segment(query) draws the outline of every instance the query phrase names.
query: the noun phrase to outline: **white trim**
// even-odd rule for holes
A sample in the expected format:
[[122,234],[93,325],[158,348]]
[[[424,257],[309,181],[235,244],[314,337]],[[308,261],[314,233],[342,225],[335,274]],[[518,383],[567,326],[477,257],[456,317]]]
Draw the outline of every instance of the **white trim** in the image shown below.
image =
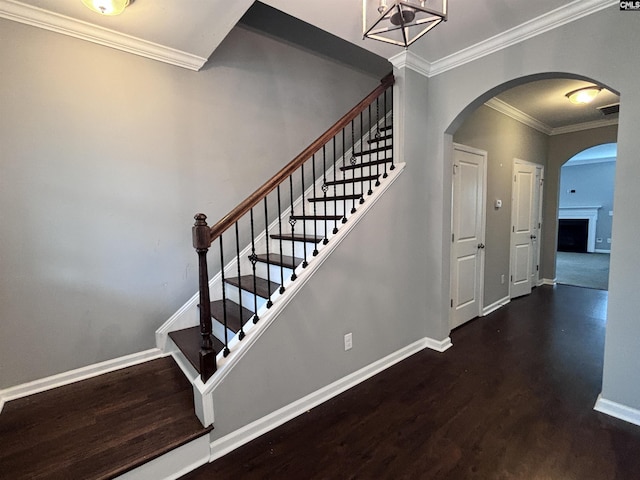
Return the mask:
[[574,1],[487,39],[469,47],[435,61],[430,64],[429,72],[430,76],[434,76],[506,48],[594,13],[619,3],[617,0],[574,0]]
[[426,348],[437,351],[441,353],[447,350],[453,346],[453,344],[450,337],[446,337],[445,339],[441,340],[436,340],[425,336]]
[[40,8],[13,0],[0,0],[0,17],[10,20],[62,34],[144,57],[196,71],[200,70],[208,59],[202,57],[125,34]]
[[600,128],[613,125],[618,125],[618,118],[612,119],[605,119],[564,126],[551,129],[550,135],[557,135],[587,130],[596,128]]
[[117,480],[176,480],[199,467],[207,463],[211,455],[210,444],[210,435],[206,434],[170,451],[122,475],[114,478]]
[[442,347],[451,342],[448,338],[441,341],[428,338],[423,338],[385,357],[366,366],[361,369],[311,393],[249,424],[216,440],[211,443],[211,462],[221,457],[261,435],[270,431],[290,420],[325,402],[425,348],[432,348],[428,345],[438,345]]
[[94,364],[65,372],[8,388],[0,391],[0,412],[5,402],[21,398],[55,388],[73,383],[124,368],[132,366],[166,356],[163,352],[156,348],[139,352]]
[[618,157],[604,157],[602,158],[595,158],[575,159],[571,160],[571,159],[563,164],[562,167],[568,167],[581,165],[594,164],[615,163]]
[[614,417],[633,424],[640,426],[640,410],[603,398],[600,393],[594,406],[594,410]]
[[488,315],[493,312],[506,305],[510,302],[511,298],[508,294],[507,296],[485,307],[482,311],[481,316],[485,316]]
[[553,129],[544,123],[512,106],[496,97],[494,97],[485,102],[486,106],[495,110],[513,119],[542,133],[549,135],[552,133]]
[[557,283],[557,279],[555,278],[551,279],[545,278],[543,278],[541,282],[541,285],[546,285],[555,286]]
[[403,50],[403,51],[389,58],[388,61],[396,68],[408,68],[424,76],[429,77],[430,75],[430,65],[428,61],[416,54],[408,50]]
[[594,253],[609,254],[611,253],[611,250],[609,249],[596,249],[595,248]]

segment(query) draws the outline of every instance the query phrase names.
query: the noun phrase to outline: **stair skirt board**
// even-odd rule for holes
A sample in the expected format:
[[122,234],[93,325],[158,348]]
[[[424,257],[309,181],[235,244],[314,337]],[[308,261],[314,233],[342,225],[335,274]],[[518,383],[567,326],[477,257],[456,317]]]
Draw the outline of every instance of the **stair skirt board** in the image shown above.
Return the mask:
[[169,355],[169,352],[164,352],[156,347],[145,351],[139,352],[79,368],[11,387],[0,391],[0,413],[5,403],[9,401],[29,396],[38,393],[98,376],[114,371],[132,366]]
[[[193,327],[199,325],[199,313],[198,309],[199,295],[197,291],[189,300],[156,331],[156,347],[164,351],[168,352],[167,342],[168,332]],[[365,148],[366,141],[374,136],[376,129],[375,124],[364,137],[356,141],[355,147],[347,150],[343,156],[336,161],[335,166],[339,168],[344,158],[350,159],[354,150]],[[240,263],[241,271],[245,274],[252,271],[252,266],[248,258],[251,253],[252,245],[247,245],[240,253]],[[222,281],[222,273],[219,272],[208,281],[212,300],[218,299]],[[225,278],[237,277],[237,256],[229,261],[224,266]],[[305,209],[306,215],[312,215],[314,205],[306,200],[313,197],[314,185],[312,184],[305,190],[304,197],[306,204]],[[264,251],[267,240],[266,233],[263,229],[255,239],[255,251]],[[268,230],[270,235],[278,234],[278,217],[269,224]],[[284,268],[284,288],[288,287],[293,270]],[[322,178],[318,178],[315,184],[315,197],[322,196]],[[294,202],[293,207],[294,212],[300,212],[303,196],[299,196]],[[334,221],[327,221],[328,232],[326,236],[329,240],[334,236],[332,232],[334,225]],[[324,177],[329,181],[333,180],[334,166],[330,165]],[[288,219],[292,209],[290,205],[282,210],[281,219]],[[360,204],[356,201],[357,212],[366,206],[370,197],[365,190],[365,204]],[[286,247],[282,254],[292,254],[287,249],[293,245],[291,241],[282,240],[282,244]],[[275,270],[272,265],[273,273],[277,274],[271,276],[272,281],[280,281],[280,269]],[[399,163],[395,163],[395,169],[388,172],[389,178],[400,172]],[[316,235],[315,229],[307,228],[306,233],[310,238]],[[270,239],[269,250],[273,253],[273,246],[280,240]],[[286,234],[285,228],[289,227],[288,222],[282,221],[283,229],[282,234]],[[299,225],[295,230],[296,235],[301,235],[303,230]],[[258,263],[256,269],[261,272],[267,267]],[[276,292],[270,299],[275,303],[280,294]],[[261,319],[266,309],[262,308],[257,312]],[[343,224],[338,220],[337,225],[339,230],[350,222]],[[318,251],[327,247],[318,242],[317,247]],[[387,123],[391,122],[391,111],[387,116]],[[313,258],[315,263],[317,257],[307,256],[308,262]],[[384,125],[384,118],[380,120],[379,125]],[[323,235],[323,231],[317,231],[318,235]],[[338,205],[344,205],[343,201],[339,201]],[[351,218],[356,214],[346,214]],[[380,181],[386,180],[381,175]],[[214,243],[211,248],[218,248]],[[248,307],[254,308],[251,302]],[[351,203],[347,201],[348,209]]]
[[[431,348],[441,352],[453,345],[448,337],[442,341],[429,338],[424,338],[413,343],[342,378],[251,423],[212,442],[210,463],[241,446],[340,394],[414,354],[426,348]],[[448,346],[441,350],[444,345]]]
[[[323,245],[318,254],[306,269],[299,266],[296,270],[297,280],[287,283],[285,291],[281,294],[277,292],[272,296],[273,306],[265,312],[260,312],[260,321],[256,324],[250,321],[244,326],[245,337],[240,341],[237,335],[229,342],[230,354],[226,357],[219,353],[217,359],[217,371],[205,385],[199,376],[194,383],[194,399],[196,406],[196,413],[204,426],[212,425],[213,421],[212,392],[226,377],[232,369],[233,365],[237,363],[254,343],[277,317],[309,279],[347,235],[382,196],[404,170],[406,164],[396,164],[396,167],[375,191],[373,195],[354,213],[327,245]],[[175,351],[171,353],[176,359],[183,354]],[[239,342],[242,342],[243,348],[235,349]],[[443,348],[440,344],[434,349]],[[186,363],[177,361],[179,365]]]
[[119,476],[115,477],[115,480],[174,480],[183,476],[208,462],[211,456],[210,443],[210,434],[206,434],[198,438],[144,464]]

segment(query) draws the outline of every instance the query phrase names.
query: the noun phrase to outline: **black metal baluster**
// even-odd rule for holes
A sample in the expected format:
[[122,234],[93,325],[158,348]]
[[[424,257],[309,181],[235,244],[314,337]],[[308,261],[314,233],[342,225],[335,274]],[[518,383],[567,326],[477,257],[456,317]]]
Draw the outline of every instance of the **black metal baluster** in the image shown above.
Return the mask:
[[280,184],[277,188],[278,212],[279,238],[280,263],[280,275],[281,285],[279,290],[280,294],[284,293],[285,289],[284,284],[284,266],[282,260],[283,253],[282,242],[282,218],[281,203]]
[[[352,143],[350,163],[351,165],[355,165],[356,161],[355,154],[354,156],[355,150],[355,129],[354,125],[355,123],[355,119],[351,121],[351,137]],[[352,207],[351,212],[352,214],[356,212],[356,208],[355,206],[356,202],[355,197],[352,201]],[[355,180],[351,183],[352,185],[352,194],[356,195],[355,194]],[[353,169],[351,175],[353,180],[355,178],[355,169]],[[344,190],[346,193],[346,185]],[[343,176],[346,178],[346,174]]]
[[323,194],[323,198],[326,200],[323,202],[324,206],[324,235],[323,244],[325,245],[328,243],[327,212],[326,194],[329,188],[326,182],[326,145],[325,143],[323,146],[323,184],[322,188]]
[[[337,208],[338,210],[337,203],[338,203],[336,195],[335,196],[336,191],[336,187],[335,183],[336,177],[336,137],[335,134],[332,140],[333,152],[333,169],[334,191],[334,207],[333,214],[337,216]],[[332,232],[334,235],[338,233],[338,221],[336,218],[334,221],[334,227]]]
[[252,265],[253,277],[254,299],[254,310],[253,323],[255,324],[259,321],[258,310],[258,303],[256,271],[256,265],[258,258],[255,249],[254,219],[253,208],[251,208],[250,213],[251,237],[251,244],[252,252],[249,258]]
[[[268,207],[267,198],[265,195],[264,202],[264,208],[265,228],[266,248],[266,252],[267,260],[269,259],[269,249],[270,241],[269,230],[268,211]],[[269,285],[271,284],[269,262],[266,263],[267,275],[267,284]],[[273,304],[271,300],[270,295],[266,304],[267,308],[271,308]]]
[[[363,111],[361,111],[359,115],[360,117],[360,130],[359,134],[360,142],[360,150],[362,155],[363,147]],[[359,203],[362,204],[365,202],[364,193],[365,188],[364,184],[364,180],[361,180],[360,183],[362,196],[360,198]],[[361,178],[364,178],[364,171],[361,170],[360,175],[361,173]],[[362,164],[363,158],[361,154],[360,161]]]
[[[307,257],[307,246],[306,242],[307,238],[306,231],[306,223],[303,219],[302,223],[303,233],[303,260],[302,267],[305,268],[308,266]],[[301,166],[301,174],[302,196],[302,216],[305,217],[305,190],[304,167],[304,162]]]
[[[371,178],[372,174],[372,169],[371,160],[372,162],[371,154],[368,155],[369,159],[369,163],[368,167],[369,175],[369,188],[367,194],[367,195],[371,195],[372,193],[372,182]],[[370,134],[372,126],[371,123],[371,104],[369,104],[368,107],[368,137],[370,140]],[[369,147],[369,150],[371,150],[371,147]]]
[[[383,134],[385,138],[384,142],[385,150],[385,157],[387,154],[386,146],[388,146],[387,121],[387,93],[388,89],[384,91],[384,117],[383,122],[384,126],[383,130],[384,132]],[[384,169],[383,178],[388,178],[387,167],[387,161],[384,164]],[[393,151],[392,156],[393,158]]]
[[[343,185],[343,214],[342,223],[346,223],[347,219],[346,215],[347,209],[346,187],[347,186]],[[343,166],[347,165],[346,164],[345,135],[345,126],[342,129],[342,152]],[[334,194],[337,194],[337,183],[334,183]],[[334,171],[334,181],[335,179],[335,169]]]
[[[380,139],[381,135],[380,134],[380,127],[379,122],[380,124],[379,111],[379,105],[380,95],[376,99],[376,132],[374,138],[377,140],[376,145],[376,159],[378,163],[376,163],[376,180],[375,185],[377,188],[380,184],[379,178],[380,172],[379,168],[380,152],[380,146],[381,148]],[[386,150],[385,153],[386,156]]]
[[[391,87],[391,126],[392,144],[395,139],[394,128],[393,123],[394,125],[393,118],[394,115],[393,110],[393,101],[394,103],[393,96],[393,87]],[[395,163],[394,165],[395,159],[393,155],[392,156],[392,157],[390,169],[391,171],[395,169]]]
[[[293,182],[292,175],[293,174],[289,175],[290,197],[290,217],[289,222],[291,226],[291,230],[292,242],[291,240],[292,248],[292,257],[295,257],[295,238],[294,240],[295,232],[295,228],[296,220],[293,216],[294,212],[294,207],[293,202],[294,204],[293,193]],[[297,277],[295,270],[295,265],[291,277],[291,281],[295,281]]]
[[236,249],[237,267],[237,271],[239,286],[238,285],[239,297],[240,323],[239,340],[242,340],[245,336],[243,325],[244,324],[242,316],[243,305],[242,298],[241,278],[240,257],[239,233],[238,230],[238,223],[236,220],[235,225]]
[[223,248],[223,238],[222,233],[219,238],[220,242],[220,256],[221,274],[222,296],[223,315],[224,335],[224,344],[225,346],[223,354],[225,357],[229,355],[230,351],[228,347],[228,332],[227,309],[226,297],[225,282],[225,268]]
[[[316,176],[315,157],[315,152],[312,156],[312,165],[313,187],[313,198],[315,199],[317,198],[316,193],[316,184],[317,180]],[[315,217],[317,215],[316,200],[313,203],[313,216]],[[317,239],[318,234],[317,229],[317,221],[314,221],[314,235]],[[318,251],[316,242],[314,242],[314,247],[313,256],[317,256],[319,252]]]

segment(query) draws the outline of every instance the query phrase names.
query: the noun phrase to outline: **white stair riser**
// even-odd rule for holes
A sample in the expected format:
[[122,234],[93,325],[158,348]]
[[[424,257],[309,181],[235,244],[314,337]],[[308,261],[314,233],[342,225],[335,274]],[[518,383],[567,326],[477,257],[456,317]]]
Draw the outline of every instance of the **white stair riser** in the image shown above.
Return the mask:
[[[315,247],[315,244],[311,242],[303,242],[297,241],[293,242],[289,240],[282,240],[282,252],[284,255],[293,256],[299,258],[304,258],[305,251],[308,260],[311,257]],[[280,252],[280,244],[278,239],[271,239],[270,245],[269,247],[271,252]],[[307,236],[308,236],[313,234],[307,231]],[[296,234],[302,234],[302,232],[296,232]]]
[[[225,338],[224,331],[225,333],[225,328],[223,323],[214,318],[212,321],[212,332],[215,337],[219,340],[224,343],[225,342]],[[227,329],[228,341],[231,341],[235,334],[231,329]]]
[[[255,302],[257,302],[258,311],[268,300],[252,293],[229,284],[225,284],[225,290],[226,298],[238,304],[241,303],[242,307],[255,313]],[[240,298],[242,298],[242,303],[240,302]]]
[[[267,269],[269,269],[270,281],[279,284],[281,283],[281,268],[280,266],[262,263],[261,261],[256,264],[256,274],[262,278],[267,279]],[[283,276],[285,283],[289,280],[294,270],[284,267],[283,269]]]

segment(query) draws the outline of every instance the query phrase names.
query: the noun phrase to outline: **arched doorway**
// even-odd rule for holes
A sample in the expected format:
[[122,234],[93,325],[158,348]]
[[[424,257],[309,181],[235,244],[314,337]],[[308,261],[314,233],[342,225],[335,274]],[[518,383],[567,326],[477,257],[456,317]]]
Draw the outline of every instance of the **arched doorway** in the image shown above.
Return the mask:
[[613,203],[615,176],[615,163],[617,155],[617,144],[612,142],[587,148],[573,156],[561,167],[559,195],[558,222],[558,238],[556,258],[556,279],[557,283],[604,290],[608,290],[609,260],[612,238]]
[[[531,231],[531,240],[538,243],[526,261],[530,268],[526,273],[532,277],[531,287],[555,283],[555,263],[560,165],[572,155],[565,156],[562,162],[557,161],[558,155],[575,148],[577,138],[586,137],[597,143],[598,139],[617,135],[617,119],[611,118],[604,122],[596,116],[601,115],[597,108],[612,101],[618,102],[617,93],[588,78],[558,73],[520,78],[499,86],[481,96],[460,113],[447,130],[454,144],[487,151],[486,225],[486,239],[482,255],[484,273],[480,317],[511,301],[514,282],[514,261],[512,235],[514,231],[514,182],[518,181],[514,173],[515,161],[541,166],[545,173],[537,179],[544,187],[538,231]],[[573,110],[565,94],[587,85],[597,85],[608,93],[600,102],[593,104],[591,112]],[[452,310],[456,308],[454,300],[456,293],[454,265],[452,260],[451,269]],[[536,202],[531,196],[530,208],[533,212]],[[455,174],[455,157],[451,155],[452,160]]]

